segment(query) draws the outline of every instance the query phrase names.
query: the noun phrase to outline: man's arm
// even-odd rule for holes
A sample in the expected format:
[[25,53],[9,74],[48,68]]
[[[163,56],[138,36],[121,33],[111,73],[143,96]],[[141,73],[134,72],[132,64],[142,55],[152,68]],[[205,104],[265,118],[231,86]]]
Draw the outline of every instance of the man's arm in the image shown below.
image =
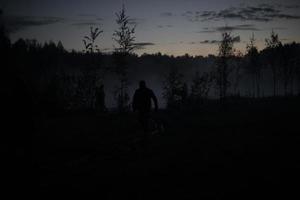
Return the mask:
[[155,109],[157,112],[158,108],[158,102],[156,97],[153,91],[151,89],[151,97],[154,103]]

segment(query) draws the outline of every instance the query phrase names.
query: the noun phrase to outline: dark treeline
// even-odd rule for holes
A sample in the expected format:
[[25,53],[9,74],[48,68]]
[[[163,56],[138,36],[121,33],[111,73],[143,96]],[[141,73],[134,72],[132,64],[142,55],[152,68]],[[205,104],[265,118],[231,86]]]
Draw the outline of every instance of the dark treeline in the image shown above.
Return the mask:
[[[7,61],[3,68],[12,75],[23,80],[34,95],[36,100],[55,101],[50,104],[60,106],[66,108],[72,106],[92,106],[94,100],[97,88],[101,87],[106,74],[113,74],[115,65],[114,59],[114,55],[97,53],[89,54],[78,52],[69,52],[65,50],[61,42],[56,44],[52,42],[41,44],[34,40],[25,40],[21,39],[11,44],[8,38],[2,38],[2,43],[7,43],[2,50],[3,59]],[[295,43],[280,45],[275,48],[267,48],[259,52],[253,50],[244,56],[240,57],[234,55],[228,59],[229,66],[228,73],[228,86],[230,90],[227,95],[240,95],[242,90],[245,90],[245,80],[248,80],[248,87],[244,95],[252,97],[264,97],[264,84],[272,85],[272,95],[294,95],[300,93],[299,88],[300,77],[299,68],[299,63],[300,45]],[[133,74],[142,70],[137,68],[142,67],[146,77],[156,73],[162,75],[164,80],[159,84],[164,83],[165,97],[169,100],[182,98],[183,93],[188,93],[195,98],[201,98],[208,97],[210,90],[218,90],[218,83],[213,82],[213,77],[216,73],[214,72],[218,57],[212,55],[208,57],[193,57],[188,55],[176,57],[158,54],[137,56],[133,54],[128,56],[129,68],[129,72],[128,76],[138,80],[139,74]],[[90,69],[94,73],[84,73]],[[184,75],[191,78],[190,82]],[[267,77],[271,83],[266,83]],[[6,72],[1,74],[7,76]],[[89,90],[92,90],[89,95]]]
[[[105,85],[106,76],[113,77],[115,69],[115,58],[113,54],[108,54],[94,53],[90,54],[79,52],[69,52],[65,50],[61,42],[56,44],[52,42],[41,44],[34,40],[25,40],[21,39],[11,44],[8,38],[2,38],[2,43],[7,43],[2,50],[3,59],[7,61],[3,68],[11,75],[23,80],[31,91],[36,101],[48,101],[49,104],[65,108],[94,107],[96,91]],[[249,53],[241,57],[234,55],[228,58],[228,78],[227,82],[228,86],[228,91],[221,95],[236,96],[261,97],[271,95],[296,95],[300,93],[299,88],[300,79],[299,64],[300,45],[295,43],[291,43],[272,48],[267,48],[259,52],[251,49]],[[137,80],[141,77],[146,78],[157,75],[161,80],[158,84],[162,84],[164,96],[169,102],[181,99],[187,96],[200,99],[218,95],[220,82],[214,81],[219,60],[218,56],[200,57],[202,56],[193,57],[188,55],[176,57],[158,54],[150,55],[145,54],[140,56],[134,54],[127,56],[128,66],[128,77]],[[265,84],[270,86],[268,94]],[[2,73],[2,75],[7,77],[7,73]],[[87,73],[87,71],[92,71],[92,73]]]

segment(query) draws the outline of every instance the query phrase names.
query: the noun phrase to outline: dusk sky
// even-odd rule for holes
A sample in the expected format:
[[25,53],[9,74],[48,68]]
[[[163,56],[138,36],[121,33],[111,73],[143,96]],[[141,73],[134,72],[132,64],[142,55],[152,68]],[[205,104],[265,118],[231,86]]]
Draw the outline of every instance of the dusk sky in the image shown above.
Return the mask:
[[224,27],[234,35],[236,40],[235,47],[244,53],[246,44],[253,32],[257,40],[257,45],[261,50],[265,44],[265,38],[269,36],[272,29],[276,32],[283,43],[295,41],[300,43],[300,2],[296,0],[219,0],[129,0],[30,0],[24,1],[16,0],[0,0],[0,7],[3,11],[7,27],[10,31],[10,36],[13,41],[19,38],[36,39],[40,42],[52,40],[56,42],[60,40],[67,50],[83,50],[82,38],[89,32],[89,26],[99,27],[105,31],[98,39],[97,43],[103,52],[111,52],[115,44],[112,39],[112,35],[117,26],[115,22],[115,13],[121,9],[124,2],[127,13],[136,25],[136,41],[142,47],[135,52],[139,54],[160,52],[164,54],[181,55],[187,53],[193,55],[201,55],[216,54],[219,40]]

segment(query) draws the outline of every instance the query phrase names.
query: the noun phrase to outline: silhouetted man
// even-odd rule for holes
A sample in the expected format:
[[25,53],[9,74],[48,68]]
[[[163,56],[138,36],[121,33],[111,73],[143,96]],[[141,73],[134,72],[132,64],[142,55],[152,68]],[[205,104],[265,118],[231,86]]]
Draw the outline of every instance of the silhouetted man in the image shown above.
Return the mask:
[[149,131],[149,121],[151,109],[151,100],[153,100],[156,112],[158,110],[158,106],[157,99],[154,93],[151,89],[147,88],[146,85],[145,81],[140,81],[139,84],[139,89],[136,90],[133,99],[133,105],[132,103],[133,109],[134,111],[138,111],[139,116],[139,120],[142,126],[144,131],[147,132]]

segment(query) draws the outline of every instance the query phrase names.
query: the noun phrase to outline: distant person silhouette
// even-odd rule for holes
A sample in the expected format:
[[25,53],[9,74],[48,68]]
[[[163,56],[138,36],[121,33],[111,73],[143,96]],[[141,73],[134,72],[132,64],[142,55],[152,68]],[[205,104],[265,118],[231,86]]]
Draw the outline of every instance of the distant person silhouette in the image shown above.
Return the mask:
[[137,111],[138,113],[139,121],[141,124],[145,133],[147,133],[149,130],[149,122],[151,110],[151,100],[153,100],[154,104],[155,111],[159,110],[158,109],[158,104],[157,99],[153,91],[146,86],[146,82],[142,80],[142,81],[139,82],[139,87],[135,92],[134,94],[132,106],[133,106],[133,111]]

